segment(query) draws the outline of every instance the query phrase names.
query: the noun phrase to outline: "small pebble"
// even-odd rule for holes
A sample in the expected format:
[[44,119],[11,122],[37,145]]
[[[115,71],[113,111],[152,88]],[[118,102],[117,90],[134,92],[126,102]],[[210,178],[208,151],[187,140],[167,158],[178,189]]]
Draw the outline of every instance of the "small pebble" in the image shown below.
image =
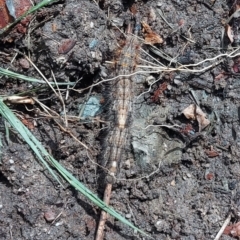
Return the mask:
[[236,183],[235,181],[231,181],[233,182],[229,182],[228,185],[228,186],[230,190],[234,190],[235,189],[237,184]]
[[131,214],[126,214],[126,218],[129,219],[131,218]]
[[27,167],[24,163],[22,166],[23,169],[27,169]]
[[131,165],[130,160],[126,160],[125,163],[125,167],[126,169],[130,169]]
[[124,25],[124,21],[120,18],[116,18],[112,19],[112,24],[113,26],[122,27]]
[[50,209],[44,213],[44,218],[47,220],[45,221],[52,222],[55,218],[55,213]]
[[105,78],[108,76],[106,70],[106,68],[102,66],[100,66],[100,71],[101,69],[100,74],[101,76]]
[[175,180],[172,180],[170,184],[171,186],[175,186],[176,184]]
[[57,226],[61,226],[64,222],[62,221],[61,222],[57,222],[55,225],[57,228]]
[[179,86],[183,85],[182,81],[179,80],[175,78],[173,81],[175,85],[176,84],[178,86]]
[[162,222],[162,220],[160,220],[156,222],[156,225],[160,225]]
[[12,159],[10,159],[9,162],[10,164],[14,164],[14,160]]
[[25,69],[29,69],[30,65],[28,61],[26,59],[22,58],[19,60],[19,62],[20,66],[24,69],[27,70]]
[[205,175],[206,180],[210,180],[210,181],[214,179],[214,174],[210,172]]
[[15,167],[13,166],[12,165],[9,169],[10,171],[15,172]]
[[96,57],[96,52],[91,51],[91,55],[94,60]]
[[89,48],[92,49],[94,49],[98,44],[98,40],[97,39],[93,39],[89,44]]

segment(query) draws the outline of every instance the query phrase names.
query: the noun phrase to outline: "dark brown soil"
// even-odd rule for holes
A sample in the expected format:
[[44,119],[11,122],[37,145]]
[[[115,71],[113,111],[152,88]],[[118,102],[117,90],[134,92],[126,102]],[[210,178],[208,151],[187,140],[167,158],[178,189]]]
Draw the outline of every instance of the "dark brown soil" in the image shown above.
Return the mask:
[[[208,61],[184,71],[174,71],[158,73],[147,73],[152,69],[138,68],[144,72],[135,76],[136,85],[134,105],[129,142],[119,169],[118,180],[114,185],[111,201],[111,206],[136,225],[156,239],[179,239],[183,240],[206,239],[214,239],[227,217],[231,213],[231,224],[239,222],[240,170],[239,160],[240,156],[240,100],[238,59],[222,57],[213,61]],[[91,154],[67,133],[62,131],[52,118],[41,115],[38,110],[43,111],[41,106],[8,105],[31,130],[36,137],[63,166],[101,198],[104,190],[103,178],[99,166],[105,164],[101,156],[105,134],[108,129],[111,112],[107,108],[109,101],[107,91],[111,92],[111,85],[102,83],[89,90],[90,85],[115,76],[114,65],[105,61],[117,61],[118,50],[124,39],[113,23],[123,31],[126,25],[132,18],[129,9],[134,1],[117,0],[100,2],[87,0],[66,0],[48,7],[35,14],[28,29],[29,34],[14,36],[16,40],[12,42],[2,41],[0,45],[0,67],[40,79],[38,72],[18,53],[14,49],[26,54],[49,80],[53,81],[52,71],[58,82],[77,82],[73,89],[60,88],[65,103],[66,113],[69,117],[68,130],[91,149]],[[59,186],[13,129],[10,129],[10,141],[6,141],[5,132],[6,124],[2,118],[1,124],[0,195],[0,239],[93,239],[101,211],[83,196],[65,183],[65,189]],[[223,37],[224,26],[233,10],[233,1],[164,0],[150,1],[137,0],[135,2],[141,19],[148,23],[152,30],[164,39],[164,43],[155,47],[169,56],[163,58],[159,51],[151,52],[151,47],[145,44],[141,46],[149,55],[141,51],[138,62],[139,65],[160,66],[161,63],[172,68],[197,63],[224,53],[230,53],[238,44],[238,18],[233,18],[229,23],[233,36],[232,44],[227,36]],[[63,107],[58,97],[48,88],[18,80],[2,77],[0,81],[0,95],[11,95],[26,92],[59,114],[63,114]],[[106,239],[147,239],[110,217],[106,225]],[[191,104],[198,105],[212,124],[201,130],[197,120],[188,120],[181,112]],[[221,235],[222,240],[235,239],[231,235]],[[95,103],[89,108],[89,99]],[[65,125],[60,119],[56,119],[60,124]],[[85,111],[80,111],[85,103]],[[59,215],[55,222],[50,221]],[[211,65],[210,69],[202,70]],[[161,17],[161,11],[166,20]],[[150,88],[149,82],[154,83]],[[142,32],[139,37],[143,38]]]

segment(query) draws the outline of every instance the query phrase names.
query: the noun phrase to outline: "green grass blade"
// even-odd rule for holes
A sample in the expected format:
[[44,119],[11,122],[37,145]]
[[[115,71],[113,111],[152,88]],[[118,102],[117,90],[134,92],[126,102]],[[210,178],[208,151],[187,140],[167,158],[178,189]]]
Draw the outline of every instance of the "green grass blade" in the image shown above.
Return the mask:
[[89,199],[96,205],[126,225],[127,225],[133,229],[146,236],[150,237],[149,235],[135,226],[112,208],[111,207],[107,205],[92,192],[87,188],[80,182],[70,173],[59,164],[56,160],[52,158],[53,165],[56,167],[63,178],[64,178],[74,187],[83,194]]
[[[43,84],[46,84],[46,81],[42,80],[40,80],[30,77],[16,73],[6,69],[4,69],[0,67],[0,75],[7,76],[13,78],[15,78],[26,81],[31,82]],[[68,82],[56,82],[58,83],[52,82],[48,82],[52,85],[56,85],[56,84],[60,86],[61,85],[73,85],[76,83]]]
[[[142,234],[151,238],[150,236],[143,231],[139,229],[126,219],[117,212],[114,209],[107,205],[92,192],[81,183],[57,161],[50,155],[42,145],[32,134],[22,123],[12,112],[5,104],[1,98],[0,101],[0,113],[10,124],[13,127],[19,132],[22,137],[29,145],[37,156],[55,178],[59,181],[57,177],[49,166],[50,163],[67,182],[80,192],[91,201],[96,205],[123,223]],[[44,160],[47,159],[48,163]]]
[[37,156],[44,165],[61,185],[62,185],[58,178],[49,165],[44,159],[38,147],[40,142],[34,140],[37,140],[32,134],[22,123],[13,113],[4,103],[1,98],[0,100],[0,113],[15,130],[17,130],[22,137],[32,149]]
[[9,123],[6,121],[4,121],[5,129],[5,137],[8,145],[10,143],[9,130]]

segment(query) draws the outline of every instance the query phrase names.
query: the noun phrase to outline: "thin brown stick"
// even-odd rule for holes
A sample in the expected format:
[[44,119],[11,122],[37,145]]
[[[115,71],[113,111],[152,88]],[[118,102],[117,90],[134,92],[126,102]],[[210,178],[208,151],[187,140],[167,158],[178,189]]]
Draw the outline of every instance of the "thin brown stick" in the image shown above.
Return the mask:
[[[108,217],[108,213],[103,210],[102,209],[100,219],[97,231],[95,240],[103,240],[104,236],[105,223]],[[104,198],[103,200],[106,205],[109,205],[112,189],[112,184],[107,184],[104,192]]]

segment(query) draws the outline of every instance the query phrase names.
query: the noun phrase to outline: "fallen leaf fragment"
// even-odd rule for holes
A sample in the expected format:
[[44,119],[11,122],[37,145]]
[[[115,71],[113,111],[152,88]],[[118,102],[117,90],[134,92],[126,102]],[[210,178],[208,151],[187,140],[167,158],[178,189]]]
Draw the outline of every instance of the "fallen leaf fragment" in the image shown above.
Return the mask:
[[74,39],[64,39],[66,40],[62,40],[59,47],[58,48],[58,53],[61,54],[66,54],[75,46],[76,42]]
[[233,224],[226,227],[223,233],[223,234],[228,235],[230,235],[234,237],[239,237],[240,235],[240,222],[235,223],[237,224]]
[[223,71],[224,72],[219,73],[214,79],[214,81],[218,81],[222,79],[225,79],[227,77],[227,73]]
[[211,150],[205,150],[206,155],[210,158],[212,158],[220,155],[219,154],[215,149],[213,149],[212,145],[210,149]]
[[10,23],[13,22],[14,19],[17,18],[23,14],[28,10],[29,10],[32,5],[32,2],[29,0],[10,0],[6,1],[4,0],[0,0],[0,29],[4,28],[6,26]]
[[194,132],[194,129],[191,124],[187,124],[184,128],[180,130],[180,132],[186,135],[187,135],[192,132]]
[[234,72],[237,73],[239,73],[240,71],[240,58],[236,58],[235,60],[234,58],[234,63],[232,67]]
[[161,43],[159,44],[163,43],[163,39],[157,34],[153,31],[152,30],[148,24],[143,21],[140,23],[142,23],[143,29],[144,34],[145,44],[152,44]]
[[1,29],[7,25],[11,20],[11,17],[8,10],[7,9],[7,5],[6,7],[5,1],[1,0],[0,1],[0,7],[1,11],[0,18],[0,29]]
[[206,115],[200,108],[200,107],[194,104],[192,104],[185,108],[182,112],[187,119],[196,120],[198,121],[199,131],[199,132],[211,123],[210,122],[206,117]]
[[33,122],[29,119],[25,118],[24,118],[22,119],[21,120],[21,121],[27,128],[31,130],[35,128],[33,127],[35,127]]
[[152,101],[156,103],[159,101],[159,98],[167,88],[168,86],[167,82],[163,82],[163,83],[159,85],[159,86],[154,92],[153,96],[151,98]]
[[134,15],[136,15],[137,11],[137,5],[134,3],[130,8],[131,13]]
[[239,1],[233,1],[233,4],[231,8],[232,9],[232,13],[233,13],[240,9],[240,5]]

